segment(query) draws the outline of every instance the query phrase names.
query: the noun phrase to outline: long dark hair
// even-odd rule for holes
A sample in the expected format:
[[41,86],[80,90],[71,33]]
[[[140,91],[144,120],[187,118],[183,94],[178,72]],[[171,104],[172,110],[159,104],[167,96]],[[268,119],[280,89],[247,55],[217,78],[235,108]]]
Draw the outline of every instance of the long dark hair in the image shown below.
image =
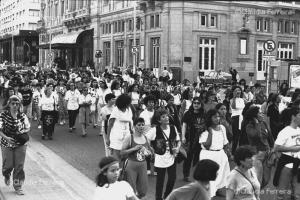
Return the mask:
[[201,114],[204,114],[204,107],[202,99],[199,97],[195,97],[192,99],[192,103],[188,110],[189,112],[194,113],[194,111],[193,102],[197,100],[200,102],[201,106],[199,110],[200,115]]
[[207,129],[213,125],[212,118],[214,115],[218,114],[218,110],[216,109],[211,109],[207,111],[206,115],[205,124]]
[[[96,178],[96,182],[97,186],[102,187],[106,184],[108,184],[109,183],[107,177],[104,173],[107,172],[108,168],[104,169],[103,168],[108,165],[114,162],[117,162],[118,160],[116,158],[109,156],[107,157],[102,158],[98,165],[101,171],[97,176]],[[104,170],[101,170],[102,169]]]

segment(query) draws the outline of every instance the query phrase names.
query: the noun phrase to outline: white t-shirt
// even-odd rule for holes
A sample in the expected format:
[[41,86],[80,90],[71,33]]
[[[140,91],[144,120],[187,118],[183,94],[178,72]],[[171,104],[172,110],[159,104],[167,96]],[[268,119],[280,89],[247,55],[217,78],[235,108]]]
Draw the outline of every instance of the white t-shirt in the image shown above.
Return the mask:
[[[154,166],[157,167],[161,168],[165,168],[169,167],[173,165],[175,160],[175,156],[170,153],[170,149],[168,144],[167,147],[165,154],[161,155],[155,154]],[[146,136],[151,141],[155,140],[156,136],[156,127],[152,127],[148,132]],[[167,137],[171,136],[170,135],[170,126],[167,126],[169,127],[165,130],[163,130]],[[179,141],[180,139],[178,132],[175,126],[176,136],[176,141]]]
[[[280,131],[275,142],[276,145],[279,145],[288,147],[296,145],[300,145],[300,128],[298,127],[295,129],[289,126],[286,127]],[[298,158],[300,158],[300,152],[281,152],[284,154]],[[292,162],[291,164],[287,164],[286,167],[292,168]]]
[[139,117],[143,118],[145,121],[145,126],[151,126],[151,120],[154,114],[154,110],[152,111],[148,111],[146,108],[145,110],[141,112]]
[[120,150],[122,149],[122,145],[126,136],[130,135],[130,125],[128,124],[133,124],[132,119],[132,112],[130,108],[129,108],[124,112],[123,112],[116,107],[114,107],[109,120],[113,118],[115,119],[115,121],[111,129],[110,136],[110,147],[116,150]]
[[67,91],[65,96],[65,100],[68,101],[67,104],[67,110],[77,110],[79,107],[79,100],[80,92],[76,89],[73,91],[69,90]]
[[[245,106],[244,100],[241,98],[236,98],[236,108],[233,108],[230,106],[232,111],[232,115],[231,116],[243,115],[242,114],[242,112]],[[232,105],[233,99],[230,100],[230,104],[231,106]]]
[[108,88],[103,90],[102,88],[98,88],[97,93],[97,97],[95,97],[99,99],[98,102],[98,106],[106,104],[105,100],[105,96],[110,93],[111,93],[111,90],[109,89]]
[[[220,125],[221,130],[219,131],[217,131],[213,129],[211,129],[212,131],[212,142],[210,148],[212,150],[218,150],[223,149],[224,145],[228,144],[228,140],[226,134],[226,128],[222,125]],[[207,141],[208,135],[208,131],[206,131],[202,133],[199,139],[199,143],[200,143],[203,149],[205,149],[205,148],[202,143],[205,143]]]
[[179,94],[175,94],[177,95],[172,94],[172,95],[174,99],[174,104],[177,105],[181,105],[181,95]]
[[41,110],[48,111],[53,111],[54,109],[54,102],[56,107],[57,106],[58,100],[57,96],[53,93],[49,96],[51,97],[47,97],[46,95],[42,95],[41,101],[40,99],[38,106],[39,105],[40,108],[41,106]]
[[124,181],[118,181],[112,184],[110,184],[107,188],[107,184],[102,187],[96,187],[94,195],[93,200],[125,200],[128,198],[133,197],[135,196],[134,191],[128,182]]

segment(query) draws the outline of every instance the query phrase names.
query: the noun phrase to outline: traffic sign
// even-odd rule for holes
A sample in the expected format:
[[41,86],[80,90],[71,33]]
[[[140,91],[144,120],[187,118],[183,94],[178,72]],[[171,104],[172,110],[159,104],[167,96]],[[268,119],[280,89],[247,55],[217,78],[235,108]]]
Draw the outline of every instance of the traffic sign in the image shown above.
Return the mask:
[[135,47],[132,47],[132,53],[137,53],[138,50],[137,47],[133,46]]
[[275,50],[276,49],[276,45],[275,41],[271,40],[268,40],[264,42],[263,46],[265,51],[271,52]]

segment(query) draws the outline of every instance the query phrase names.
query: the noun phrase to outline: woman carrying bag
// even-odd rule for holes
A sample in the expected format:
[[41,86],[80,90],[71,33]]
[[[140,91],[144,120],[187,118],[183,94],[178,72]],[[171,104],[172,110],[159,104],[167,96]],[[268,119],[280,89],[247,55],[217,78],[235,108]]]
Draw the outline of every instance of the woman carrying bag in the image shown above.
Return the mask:
[[[160,200],[164,199],[170,194],[173,189],[176,179],[176,164],[175,159],[179,151],[181,144],[179,135],[175,126],[169,126],[169,114],[166,109],[159,108],[156,112],[154,116],[157,122],[158,122],[158,126],[151,129],[149,131],[147,134],[148,139],[153,142],[154,150],[155,154],[154,165],[157,171],[156,190],[156,200]],[[168,179],[165,191],[163,197],[162,197],[164,185],[165,175],[167,171],[168,175]]]
[[4,182],[8,187],[10,184],[10,178],[12,170],[13,172],[13,186],[15,190],[17,195],[24,195],[22,188],[25,178],[24,165],[27,147],[26,143],[29,139],[28,133],[30,130],[30,123],[26,115],[20,112],[21,101],[19,97],[15,95],[13,95],[9,98],[8,103],[9,109],[5,111],[0,114],[0,134],[1,138],[2,164],[2,173],[5,178]]
[[58,118],[57,105],[58,101],[56,96],[53,92],[53,85],[52,83],[48,83],[45,89],[45,92],[40,101],[39,104],[40,109],[41,113],[42,128],[43,128],[42,138],[44,141],[45,137],[46,135],[50,141],[51,139],[52,141],[52,137],[54,130],[55,125],[57,122]]
[[122,158],[126,156],[128,160],[125,169],[125,175],[126,173],[125,179],[132,187],[136,192],[137,195],[140,199],[146,195],[148,188],[147,165],[146,158],[152,155],[152,150],[148,141],[148,140],[144,134],[145,132],[145,122],[143,118],[139,118],[134,121],[134,133],[126,137],[123,143],[121,154]]

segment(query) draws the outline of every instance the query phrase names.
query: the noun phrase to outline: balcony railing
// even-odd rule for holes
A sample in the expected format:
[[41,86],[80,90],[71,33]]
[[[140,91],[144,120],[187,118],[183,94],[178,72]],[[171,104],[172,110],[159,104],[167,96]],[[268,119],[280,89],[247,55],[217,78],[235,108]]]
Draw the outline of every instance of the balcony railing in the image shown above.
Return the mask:
[[77,10],[69,12],[67,12],[64,16],[64,21],[68,21],[71,20],[78,18],[84,17],[89,15],[90,13],[89,8],[85,7],[87,8],[84,8]]

